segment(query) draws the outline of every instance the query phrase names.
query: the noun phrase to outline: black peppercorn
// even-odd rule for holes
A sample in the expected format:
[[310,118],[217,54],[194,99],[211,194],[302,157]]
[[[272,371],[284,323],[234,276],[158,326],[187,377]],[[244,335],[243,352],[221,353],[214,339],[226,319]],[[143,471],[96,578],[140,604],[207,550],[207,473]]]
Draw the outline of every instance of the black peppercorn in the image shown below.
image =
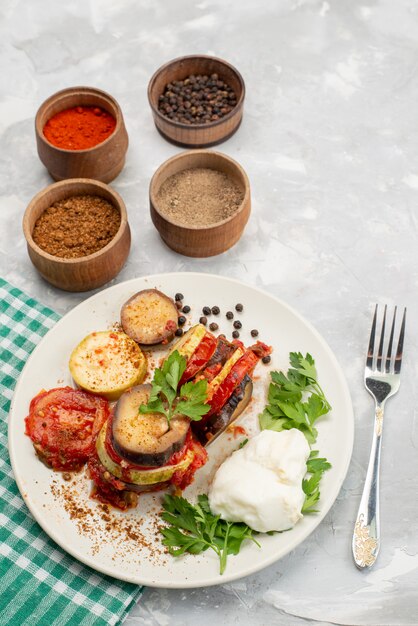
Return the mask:
[[239,329],[243,328],[242,327],[242,323],[239,320],[235,320],[233,324],[234,328]]
[[190,306],[186,305],[181,309],[183,313],[189,313],[191,309]]
[[201,323],[201,324],[206,326],[207,324],[207,318],[206,316],[202,316],[201,318],[200,316],[199,323]]
[[[228,114],[237,105],[237,98],[233,89],[216,74],[211,76],[204,75],[190,76],[182,80],[167,84],[163,93],[158,98],[158,109],[163,115],[181,123],[192,124],[210,123],[219,119]],[[212,76],[216,76],[215,80]]]
[[186,317],[182,316],[179,316],[178,319],[178,324],[181,326],[185,324],[186,322]]
[[183,330],[182,328],[178,328],[175,332],[175,335],[179,337],[181,337],[183,334]]
[[239,331],[236,330],[232,332],[232,337],[236,339],[239,338],[240,334]]
[[232,311],[228,311],[226,314],[226,318],[229,320],[232,320],[234,317],[234,315]]
[[257,329],[253,329],[252,331],[251,329],[251,336],[253,337],[257,337],[259,335],[259,331]]
[[271,356],[269,355],[265,355],[267,356],[262,357],[262,361],[265,365],[266,364],[270,363],[271,359]]
[[212,314],[217,315],[220,313],[220,308],[217,306],[213,306],[211,310]]
[[205,315],[209,315],[211,314],[211,310],[210,307],[206,306],[204,306],[202,310],[203,314]]
[[237,303],[235,307],[236,311],[241,312],[242,312],[244,307],[243,306],[241,303]]
[[183,294],[179,293],[176,293],[175,296],[175,301],[180,301],[184,299],[184,298]]
[[209,329],[212,331],[214,331],[218,330],[219,326],[214,322],[213,322],[209,325]]

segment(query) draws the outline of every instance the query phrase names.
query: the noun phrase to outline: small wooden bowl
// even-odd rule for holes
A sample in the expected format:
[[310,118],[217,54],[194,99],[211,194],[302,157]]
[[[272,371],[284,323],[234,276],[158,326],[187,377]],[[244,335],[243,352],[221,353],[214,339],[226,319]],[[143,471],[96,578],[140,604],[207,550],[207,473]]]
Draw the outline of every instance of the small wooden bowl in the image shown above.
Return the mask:
[[[122,268],[129,254],[131,237],[125,204],[119,194],[104,183],[88,179],[72,179],[52,184],[41,191],[30,201],[23,218],[23,230],[27,243],[28,254],[32,262],[43,278],[55,286],[67,291],[76,292],[86,291],[100,287],[116,276]],[[35,223],[42,213],[55,202],[73,196],[86,194],[95,195],[102,197],[112,203],[119,211],[121,215],[121,223],[119,229],[113,239],[102,249],[90,255],[73,259],[61,258],[50,254],[41,249],[33,240],[32,235]]]
[[[207,257],[219,254],[229,249],[240,239],[250,214],[251,209],[250,186],[248,178],[242,167],[234,160],[222,153],[205,150],[194,150],[184,152],[169,159],[162,164],[153,175],[150,184],[150,206],[151,218],[161,237],[168,246],[177,252],[190,257]],[[223,172],[233,179],[244,191],[244,197],[241,204],[235,213],[228,218],[209,226],[180,226],[166,216],[159,208],[158,193],[163,183],[171,176],[183,170],[193,168],[209,168]]]
[[[128,146],[128,137],[120,107],[114,98],[105,92],[95,88],[85,87],[71,87],[58,92],[49,97],[38,109],[35,120],[35,130],[38,153],[40,159],[47,169],[54,180],[62,180],[70,178],[89,178],[99,180],[106,183],[114,179],[121,171],[125,163],[125,157]],[[50,143],[44,135],[43,130],[48,120],[56,114],[68,108],[77,106],[98,106],[110,113],[116,120],[116,126],[114,132],[104,141],[91,148],[80,150],[70,150],[57,147]]]
[[[242,76],[233,66],[221,59],[215,57],[203,55],[195,55],[176,58],[159,68],[151,78],[148,88],[148,97],[156,127],[163,137],[176,145],[197,148],[214,146],[230,138],[237,130],[242,120],[245,91],[245,86]],[[174,121],[162,114],[158,109],[158,98],[164,92],[166,85],[172,81],[182,80],[192,74],[210,75],[216,72],[221,79],[234,89],[237,97],[237,103],[233,110],[219,120],[205,124],[186,124]]]

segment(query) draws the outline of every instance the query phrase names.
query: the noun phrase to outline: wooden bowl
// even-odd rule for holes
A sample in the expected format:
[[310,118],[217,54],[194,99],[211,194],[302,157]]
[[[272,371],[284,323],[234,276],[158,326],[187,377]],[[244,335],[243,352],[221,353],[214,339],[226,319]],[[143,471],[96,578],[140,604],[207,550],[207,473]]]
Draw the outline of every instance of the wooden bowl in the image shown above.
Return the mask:
[[[40,159],[47,169],[54,180],[62,180],[70,178],[89,178],[99,180],[103,182],[111,182],[121,171],[125,163],[125,157],[128,146],[128,137],[120,107],[114,98],[105,92],[95,88],[87,87],[71,87],[58,92],[49,97],[38,109],[35,120],[35,130],[38,153]],[[44,135],[43,129],[48,120],[56,114],[68,108],[77,106],[98,106],[112,114],[116,121],[115,131],[104,141],[91,148],[80,150],[70,150],[57,147],[50,143]]]
[[[151,218],[161,237],[168,246],[177,252],[190,257],[207,257],[219,254],[227,250],[239,240],[249,218],[251,208],[250,187],[248,178],[242,167],[235,161],[222,153],[205,150],[194,150],[184,152],[169,159],[162,164],[153,175],[150,184],[150,206]],[[163,183],[171,176],[183,170],[191,168],[208,168],[220,171],[231,177],[244,191],[244,197],[241,204],[235,213],[226,219],[209,226],[183,226],[177,224],[165,215],[159,208],[158,193]]]
[[[116,276],[122,268],[129,254],[131,238],[125,205],[120,195],[108,186],[100,182],[88,179],[73,179],[52,184],[41,191],[31,200],[25,212],[23,220],[23,230],[30,259],[43,278],[55,286],[67,291],[77,292],[90,290],[101,286]],[[90,255],[73,259],[61,258],[50,254],[41,249],[33,240],[32,235],[35,223],[42,213],[55,202],[72,196],[88,194],[100,196],[113,204],[119,211],[121,215],[121,223],[119,229],[113,239],[102,249]]]
[[[242,120],[245,91],[245,86],[242,76],[233,66],[221,59],[215,57],[203,55],[195,55],[176,58],[159,68],[151,78],[148,88],[148,97],[155,123],[158,130],[164,137],[174,144],[193,148],[208,147],[216,145],[226,140],[236,132]],[[158,98],[164,92],[166,85],[172,81],[181,80],[192,74],[208,75],[216,73],[234,90],[237,96],[237,105],[221,119],[205,124],[186,124],[174,121],[162,114],[158,109]]]

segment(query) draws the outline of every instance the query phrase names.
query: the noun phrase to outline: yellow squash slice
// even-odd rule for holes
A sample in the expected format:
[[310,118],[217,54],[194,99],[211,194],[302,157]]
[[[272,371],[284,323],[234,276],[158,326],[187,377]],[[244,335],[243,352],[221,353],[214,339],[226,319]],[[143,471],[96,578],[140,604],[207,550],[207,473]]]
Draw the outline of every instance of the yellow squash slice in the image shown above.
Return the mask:
[[147,373],[147,362],[143,353],[135,341],[122,332],[104,331],[92,333],[83,339],[73,351],[70,358],[69,367],[72,376],[76,384],[84,390],[103,396],[109,400],[116,400],[129,388],[142,383]]

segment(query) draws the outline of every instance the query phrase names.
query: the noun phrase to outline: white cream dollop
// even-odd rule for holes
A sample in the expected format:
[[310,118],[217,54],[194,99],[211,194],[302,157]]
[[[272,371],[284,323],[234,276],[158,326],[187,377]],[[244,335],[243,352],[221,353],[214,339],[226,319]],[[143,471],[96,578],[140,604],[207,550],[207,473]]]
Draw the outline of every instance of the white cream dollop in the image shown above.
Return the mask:
[[282,531],[291,528],[303,517],[301,511],[305,496],[302,487],[302,480],[306,473],[306,462],[310,453],[310,448],[304,435],[297,428],[278,432],[265,430],[251,439],[244,447],[236,451],[224,461],[217,471],[208,494],[211,511],[225,520],[233,522],[244,522],[257,532]]

